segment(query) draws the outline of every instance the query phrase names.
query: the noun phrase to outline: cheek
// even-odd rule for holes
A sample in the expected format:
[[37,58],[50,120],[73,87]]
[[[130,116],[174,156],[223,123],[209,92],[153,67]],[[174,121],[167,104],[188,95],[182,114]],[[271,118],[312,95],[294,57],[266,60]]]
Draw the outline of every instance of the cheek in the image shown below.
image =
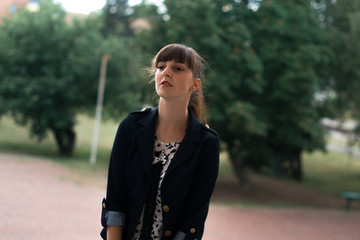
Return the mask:
[[192,90],[192,89],[194,85],[194,81],[192,79],[188,81],[187,80],[186,87],[184,87],[188,90]]
[[155,82],[159,82],[160,81],[162,76],[161,77],[162,74],[157,70],[155,73]]
[[156,81],[152,82],[154,83],[154,87],[157,93],[158,87],[159,83],[160,85],[161,80],[161,76],[160,76],[161,74],[156,71],[154,79]]
[[155,74],[154,79],[155,86],[159,81],[159,79],[160,79],[158,74]]

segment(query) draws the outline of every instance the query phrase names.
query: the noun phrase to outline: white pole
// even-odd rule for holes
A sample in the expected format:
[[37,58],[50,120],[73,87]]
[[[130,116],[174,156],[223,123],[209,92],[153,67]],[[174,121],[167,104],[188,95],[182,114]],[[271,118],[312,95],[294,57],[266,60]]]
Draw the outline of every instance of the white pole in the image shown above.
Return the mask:
[[97,150],[99,135],[101,119],[104,94],[105,84],[106,73],[107,63],[110,58],[110,56],[106,54],[102,56],[100,72],[100,73],[97,102],[96,108],[96,112],[94,125],[94,129],[92,142],[90,160],[89,160],[91,165],[95,165],[96,161]]

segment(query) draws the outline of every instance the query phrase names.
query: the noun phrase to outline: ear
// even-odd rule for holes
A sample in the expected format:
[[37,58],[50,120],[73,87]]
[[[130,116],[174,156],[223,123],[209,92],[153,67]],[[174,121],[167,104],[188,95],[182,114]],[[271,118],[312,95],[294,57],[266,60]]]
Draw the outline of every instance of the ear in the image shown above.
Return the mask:
[[194,91],[200,88],[201,86],[201,82],[200,78],[195,78],[194,83],[192,89]]

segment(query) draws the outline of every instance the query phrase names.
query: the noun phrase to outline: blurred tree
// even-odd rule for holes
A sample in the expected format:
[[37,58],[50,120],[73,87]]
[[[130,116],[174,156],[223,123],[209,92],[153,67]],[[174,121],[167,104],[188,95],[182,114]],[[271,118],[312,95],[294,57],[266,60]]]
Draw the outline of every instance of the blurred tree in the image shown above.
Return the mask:
[[54,134],[60,154],[67,155],[72,153],[75,145],[76,135],[74,131],[75,119],[77,113],[95,105],[98,74],[100,59],[100,50],[98,46],[101,46],[100,22],[90,18],[80,22],[74,20],[70,25],[66,21],[66,14],[58,5],[54,5],[51,1],[41,1],[39,11],[31,12],[25,9],[10,19],[4,19],[4,23],[0,27],[0,97],[1,109],[0,114],[10,113],[18,125],[30,125],[31,134],[41,140],[49,129]]
[[[326,44],[325,32],[321,28],[315,11],[311,6],[311,1],[289,1],[283,2],[274,0],[263,2],[259,11],[252,15],[252,19],[247,21],[253,36],[253,45],[264,66],[263,77],[268,81],[258,101],[259,111],[264,112],[268,122],[268,128],[265,137],[261,137],[260,144],[250,144],[252,154],[241,161],[253,162],[254,156],[260,156],[259,160],[267,158],[271,162],[270,166],[276,176],[287,175],[298,180],[302,179],[301,156],[301,151],[312,151],[316,149],[324,149],[325,144],[322,129],[320,125],[320,107],[314,96],[319,89],[321,79],[324,77],[325,71],[331,62],[331,51]],[[260,145],[262,149],[269,149],[264,151],[265,155],[258,150]]]
[[158,21],[152,24],[152,31],[143,34],[148,40],[146,49],[156,51],[166,44],[173,42],[182,42],[195,47],[207,60],[211,69],[205,82],[209,111],[209,119],[214,128],[218,131],[228,151],[235,170],[240,179],[245,178],[244,170],[248,167],[259,170],[270,169],[271,173],[277,176],[287,176],[300,180],[302,176],[301,161],[301,152],[324,148],[323,133],[319,123],[319,109],[314,99],[324,67],[329,63],[331,51],[326,47],[322,31],[319,26],[318,19],[310,5],[311,0],[303,1],[290,0],[285,2],[274,0],[263,1],[261,5],[256,1],[218,0],[181,1],[164,0],[167,10]]
[[142,55],[135,43],[132,37],[122,37],[110,36],[106,39],[104,39],[103,48],[102,52],[109,54],[112,57],[108,64],[104,102],[104,116],[117,119],[125,114],[142,108],[143,101],[142,100],[144,90],[146,87],[147,80],[142,77],[141,69],[144,65],[142,63]]
[[156,5],[147,3],[143,0],[142,2],[132,7],[133,14],[131,15],[136,18],[144,18],[148,19],[153,18],[153,17],[158,15],[158,6]]
[[[346,116],[350,116],[360,122],[360,67],[360,6],[360,2],[356,0],[341,1],[321,0],[316,2],[316,7],[319,11],[319,15],[323,26],[326,30],[328,34],[328,43],[335,53],[335,60],[333,66],[326,79],[327,81],[328,90],[337,93],[330,98],[333,102],[335,107],[336,117],[342,119]],[[360,125],[357,128],[357,134],[360,134]],[[355,138],[358,142],[360,139]]]
[[107,1],[102,13],[103,25],[102,31],[105,38],[104,40],[103,51],[111,55],[111,60],[108,65],[107,76],[107,87],[105,90],[104,108],[105,112],[105,116],[117,118],[128,112],[141,108],[140,104],[144,104],[146,97],[146,87],[144,87],[146,80],[143,78],[141,69],[145,64],[142,50],[137,44],[135,37],[135,31],[137,27],[131,24],[140,16],[134,16],[134,8],[129,6],[127,0],[107,0]]
[[128,4],[128,0],[106,0],[106,4],[103,9],[104,19],[103,33],[105,36],[112,35],[133,36],[133,30],[130,26],[131,21],[130,19],[132,11]]

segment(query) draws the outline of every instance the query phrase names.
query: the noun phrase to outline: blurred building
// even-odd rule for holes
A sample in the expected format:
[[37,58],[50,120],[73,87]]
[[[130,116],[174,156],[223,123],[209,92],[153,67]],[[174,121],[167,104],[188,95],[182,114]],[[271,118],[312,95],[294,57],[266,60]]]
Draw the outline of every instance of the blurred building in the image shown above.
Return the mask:
[[134,19],[130,24],[130,27],[135,31],[133,32],[138,33],[143,30],[147,30],[151,29],[151,26],[149,22],[145,19],[141,18],[136,18],[138,19]]
[[10,16],[14,14],[20,9],[26,7],[30,9],[31,10],[36,11],[39,5],[39,2],[36,0],[1,0],[0,3],[0,23],[2,22],[2,18],[6,16]]
[[[15,14],[20,10],[18,9],[26,8],[31,11],[37,11],[39,8],[39,1],[37,0],[0,0],[0,25],[2,22],[2,18],[11,16]],[[67,22],[71,22],[74,18],[82,19],[86,17],[87,15],[88,14],[74,13],[70,13],[68,12],[66,19]]]

